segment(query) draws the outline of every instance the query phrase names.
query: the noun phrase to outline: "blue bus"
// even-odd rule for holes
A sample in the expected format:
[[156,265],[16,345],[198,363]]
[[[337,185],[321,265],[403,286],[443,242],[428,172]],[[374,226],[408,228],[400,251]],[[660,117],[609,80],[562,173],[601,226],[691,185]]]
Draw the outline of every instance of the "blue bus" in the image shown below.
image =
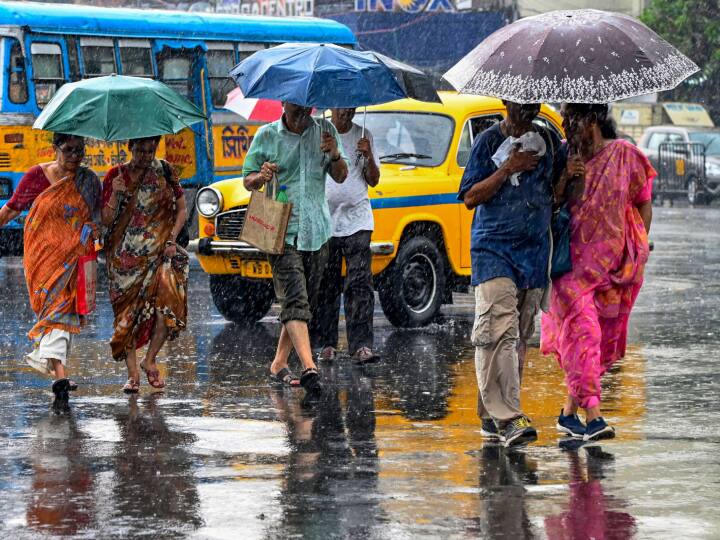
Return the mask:
[[[332,20],[311,18],[286,18],[95,7],[25,2],[0,2],[0,62],[3,76],[0,91],[0,207],[9,199],[25,171],[35,164],[55,159],[48,133],[31,129],[34,120],[58,89],[65,83],[114,73],[158,79],[193,101],[208,117],[208,121],[163,139],[159,153],[176,168],[184,185],[188,202],[192,201],[198,188],[220,179],[239,175],[246,150],[259,125],[247,122],[223,108],[226,96],[235,86],[226,75],[234,65],[257,50],[286,42],[326,42],[354,48],[356,40],[349,28]],[[127,156],[126,146],[88,140],[87,163],[100,175]],[[24,215],[0,230],[0,254],[18,246]],[[196,221],[190,211],[190,223]]]

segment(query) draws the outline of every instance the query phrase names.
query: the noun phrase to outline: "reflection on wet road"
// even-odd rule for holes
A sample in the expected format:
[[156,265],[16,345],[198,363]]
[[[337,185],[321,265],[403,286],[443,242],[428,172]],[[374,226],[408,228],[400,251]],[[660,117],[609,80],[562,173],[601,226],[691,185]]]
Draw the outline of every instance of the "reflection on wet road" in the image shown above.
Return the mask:
[[301,391],[272,391],[264,380],[280,327],[272,315],[249,329],[225,323],[211,305],[206,277],[196,268],[191,275],[190,330],[160,355],[170,386],[164,395],[152,395],[144,381],[140,396],[128,398],[119,391],[125,379],[122,367],[112,362],[107,346],[113,317],[104,293],[91,327],[77,340],[70,369],[81,385],[69,417],[51,415],[49,385],[21,362],[27,346],[24,334],[31,321],[20,258],[0,260],[0,391],[0,466],[0,531],[17,538],[50,537],[107,538],[150,536],[161,538],[431,538],[719,538],[720,522],[715,505],[720,475],[719,375],[715,363],[720,336],[720,229],[707,225],[720,220],[720,210],[657,209],[654,250],[645,287],[632,321],[629,354],[605,379],[606,415],[618,430],[618,438],[598,446],[560,446],[553,427],[563,396],[562,374],[553,362],[530,349],[522,402],[541,433],[538,444],[512,452],[481,441],[476,413],[476,390],[469,336],[472,319],[472,297],[459,294],[438,323],[420,330],[393,329],[377,311],[377,350],[383,354],[382,363],[357,369],[344,359],[323,367],[322,376],[329,391],[312,411],[300,406]]

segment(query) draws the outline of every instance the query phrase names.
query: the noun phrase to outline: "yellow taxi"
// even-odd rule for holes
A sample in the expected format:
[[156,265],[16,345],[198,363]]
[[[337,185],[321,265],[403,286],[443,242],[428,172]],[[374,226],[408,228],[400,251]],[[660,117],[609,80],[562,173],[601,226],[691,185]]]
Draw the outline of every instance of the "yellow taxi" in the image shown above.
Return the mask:
[[[381,165],[381,182],[369,191],[375,222],[375,230],[372,236],[373,274],[383,312],[394,326],[409,327],[426,325],[435,318],[443,304],[452,303],[452,292],[467,292],[471,273],[470,244],[470,227],[472,215],[456,197],[459,185],[474,139],[484,130],[503,119],[506,110],[499,99],[446,92],[440,92],[442,104],[403,100],[368,108],[365,119],[367,128],[372,134]],[[199,237],[190,244],[203,269],[210,275],[210,287],[215,305],[223,316],[238,323],[255,322],[268,312],[274,299],[270,268],[264,254],[239,240],[250,193],[244,189],[241,179],[231,179],[215,183],[198,191]],[[536,122],[561,134],[561,118],[553,108],[543,105]],[[363,110],[358,110],[355,123],[363,123]]]

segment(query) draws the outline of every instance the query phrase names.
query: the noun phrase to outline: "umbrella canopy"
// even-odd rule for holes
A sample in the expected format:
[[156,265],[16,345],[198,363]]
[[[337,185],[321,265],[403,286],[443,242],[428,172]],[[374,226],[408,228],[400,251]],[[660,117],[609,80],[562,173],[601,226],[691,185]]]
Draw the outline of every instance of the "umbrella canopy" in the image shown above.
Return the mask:
[[699,70],[698,66],[644,25],[630,16],[596,10],[573,10],[552,12],[519,20],[493,33],[445,74],[445,78],[460,92],[493,96],[520,103],[559,102],[602,103],[672,89],[689,76]]
[[442,103],[430,77],[420,70],[412,66],[396,60],[374,51],[364,51],[391,69],[400,85],[406,93],[407,97],[421,101],[429,102]]
[[278,119],[282,116],[283,110],[281,102],[273,100],[253,98],[245,98],[240,88],[236,88],[227,95],[226,102],[223,107],[239,115],[248,121],[267,122],[271,122]]
[[336,108],[349,108],[382,103],[403,98],[407,95],[388,67],[364,53],[328,44],[307,44],[289,43],[256,52],[236,66],[230,73],[246,98],[263,98],[289,102],[302,106],[321,109]]
[[89,79],[63,85],[35,121],[34,128],[110,141],[147,137],[175,133],[206,118],[196,106],[162,83],[153,80],[135,77],[113,75]]

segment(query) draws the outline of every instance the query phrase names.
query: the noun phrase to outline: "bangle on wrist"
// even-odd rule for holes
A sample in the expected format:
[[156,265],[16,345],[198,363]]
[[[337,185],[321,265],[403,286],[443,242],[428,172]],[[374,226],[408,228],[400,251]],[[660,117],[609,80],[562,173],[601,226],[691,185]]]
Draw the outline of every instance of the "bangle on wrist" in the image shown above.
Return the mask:
[[165,242],[165,246],[168,247],[176,245],[175,241],[169,240]]

